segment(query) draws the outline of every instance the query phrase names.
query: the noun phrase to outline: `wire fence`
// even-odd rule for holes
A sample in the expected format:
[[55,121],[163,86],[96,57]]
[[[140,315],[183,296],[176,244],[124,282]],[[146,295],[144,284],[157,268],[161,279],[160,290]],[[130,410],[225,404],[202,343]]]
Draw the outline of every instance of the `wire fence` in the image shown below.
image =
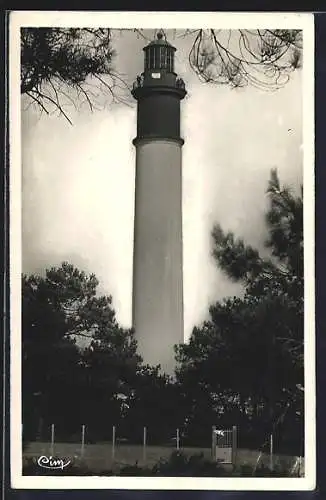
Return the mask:
[[142,428],[141,439],[134,439],[130,440],[119,433],[119,427],[112,425],[110,440],[95,439],[92,432],[88,432],[88,428],[85,424],[81,425],[80,432],[71,435],[69,440],[62,436],[57,430],[55,424],[51,424],[49,428],[44,431],[36,440],[36,442],[48,443],[48,451],[53,456],[55,452],[55,445],[59,443],[74,444],[76,449],[80,449],[79,454],[82,458],[88,445],[105,444],[110,445],[112,452],[112,459],[115,458],[117,448],[125,446],[136,446],[142,448],[142,457],[145,462],[146,458],[146,451],[148,447],[165,447],[171,450],[181,450],[182,444],[182,434],[179,428],[176,428],[174,432],[168,440],[166,439],[159,443],[157,441],[151,442],[151,436],[148,427],[144,426]]
[[[44,430],[42,438],[29,444],[24,452],[24,457],[30,457],[42,455],[50,456],[71,457],[85,461],[98,469],[110,468],[115,464],[132,464],[153,465],[160,460],[168,459],[175,450],[189,456],[201,453],[206,459],[226,465],[235,466],[242,464],[246,464],[256,468],[262,465],[273,470],[280,462],[280,456],[275,454],[273,444],[273,434],[269,438],[269,447],[265,450],[251,450],[238,448],[238,430],[236,426],[222,429],[212,426],[211,431],[207,428],[207,434],[210,434],[210,443],[206,442],[206,446],[188,446],[181,428],[176,428],[172,433],[169,440],[164,439],[158,444],[156,439],[152,443],[151,436],[151,429],[146,426],[137,429],[137,440],[128,440],[122,433],[118,426],[113,425],[107,432],[107,440],[93,441],[92,436],[92,429],[85,424],[80,426],[79,431],[75,433],[69,441],[63,439],[59,429],[54,423]],[[304,469],[304,459],[300,456],[287,457],[283,456],[282,459],[287,469],[301,476]]]

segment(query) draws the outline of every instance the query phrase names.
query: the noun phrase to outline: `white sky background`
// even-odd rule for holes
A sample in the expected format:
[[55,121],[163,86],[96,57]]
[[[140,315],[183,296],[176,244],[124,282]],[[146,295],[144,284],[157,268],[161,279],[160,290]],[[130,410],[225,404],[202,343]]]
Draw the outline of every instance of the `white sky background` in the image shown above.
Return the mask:
[[[231,283],[218,269],[211,257],[210,233],[214,222],[219,222],[225,230],[231,230],[251,244],[261,249],[266,236],[264,213],[267,205],[266,188],[271,168],[277,167],[281,181],[297,189],[302,181],[302,113],[301,70],[292,74],[290,82],[277,92],[267,92],[248,87],[240,90],[202,84],[190,70],[187,62],[190,40],[171,36],[169,40],[177,47],[176,70],[185,81],[189,96],[181,103],[182,131],[185,142],[183,149],[183,217],[185,337],[189,336],[193,326],[207,317],[209,304],[226,296],[239,293],[239,286]],[[42,115],[33,106],[22,111],[23,207],[23,273],[42,272],[49,266],[58,265],[65,259],[87,272],[94,272],[99,279],[101,293],[112,294],[118,320],[126,327],[131,323],[133,222],[135,162],[135,150],[131,142],[136,134],[136,102],[132,107],[122,105],[104,106],[93,113],[84,105],[78,113],[72,108],[65,108],[73,120],[73,127],[63,117]],[[125,32],[115,36],[116,57],[114,61],[116,68],[131,81],[143,70],[143,40],[136,38],[135,34]]]

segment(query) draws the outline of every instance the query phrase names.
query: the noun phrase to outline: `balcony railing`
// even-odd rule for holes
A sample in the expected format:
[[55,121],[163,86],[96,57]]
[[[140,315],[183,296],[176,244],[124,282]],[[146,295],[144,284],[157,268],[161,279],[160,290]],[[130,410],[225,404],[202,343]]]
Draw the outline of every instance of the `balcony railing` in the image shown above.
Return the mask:
[[[133,89],[134,91],[140,88],[144,87],[144,76],[143,74],[136,76],[136,79],[133,84]],[[182,78],[176,78],[174,86],[177,88],[183,90],[185,90],[185,84]],[[171,83],[169,82],[168,86],[171,87]]]

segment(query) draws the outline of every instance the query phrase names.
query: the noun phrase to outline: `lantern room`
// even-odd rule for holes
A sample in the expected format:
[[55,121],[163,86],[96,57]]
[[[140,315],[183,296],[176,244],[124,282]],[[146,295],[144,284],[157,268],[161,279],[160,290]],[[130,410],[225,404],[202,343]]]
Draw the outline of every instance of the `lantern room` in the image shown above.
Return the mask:
[[144,67],[145,71],[159,71],[164,70],[173,74],[174,70],[174,54],[176,50],[172,45],[163,38],[163,34],[159,32],[156,39],[151,42],[143,49],[145,56],[144,63]]

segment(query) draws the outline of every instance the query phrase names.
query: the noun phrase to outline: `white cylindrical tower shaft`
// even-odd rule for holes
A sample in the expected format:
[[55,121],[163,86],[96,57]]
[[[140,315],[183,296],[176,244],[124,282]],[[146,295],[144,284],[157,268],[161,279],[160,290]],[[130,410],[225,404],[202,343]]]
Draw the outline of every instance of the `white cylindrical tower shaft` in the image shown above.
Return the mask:
[[182,199],[181,145],[176,141],[166,139],[144,140],[137,143],[136,162],[135,220],[134,241],[133,309],[133,320],[139,351],[145,362],[154,365],[159,363],[165,372],[172,373],[175,366],[173,345],[183,343],[183,312]]

